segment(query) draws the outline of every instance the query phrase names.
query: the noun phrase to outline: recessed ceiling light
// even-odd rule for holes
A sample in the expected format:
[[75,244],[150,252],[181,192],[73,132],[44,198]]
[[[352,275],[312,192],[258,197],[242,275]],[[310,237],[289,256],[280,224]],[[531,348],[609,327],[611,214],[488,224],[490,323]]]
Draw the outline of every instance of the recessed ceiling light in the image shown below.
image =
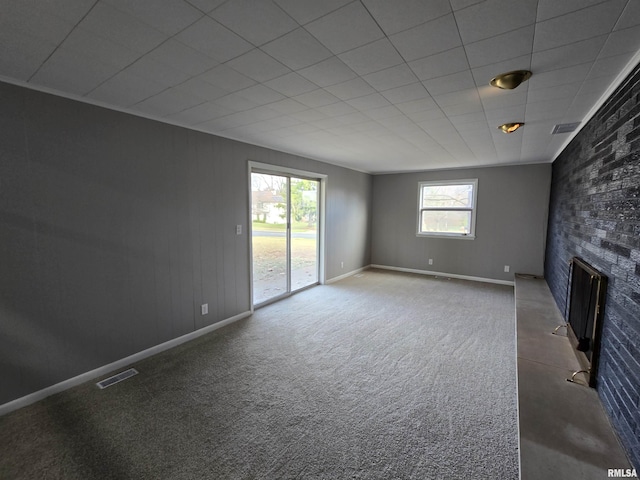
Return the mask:
[[524,125],[524,122],[516,122],[514,123],[508,123],[498,126],[497,128],[501,130],[505,133],[512,133]]
[[533,72],[526,70],[517,70],[515,71],[508,72],[497,76],[490,81],[490,84],[495,87],[503,89],[514,89],[522,83],[530,78]]

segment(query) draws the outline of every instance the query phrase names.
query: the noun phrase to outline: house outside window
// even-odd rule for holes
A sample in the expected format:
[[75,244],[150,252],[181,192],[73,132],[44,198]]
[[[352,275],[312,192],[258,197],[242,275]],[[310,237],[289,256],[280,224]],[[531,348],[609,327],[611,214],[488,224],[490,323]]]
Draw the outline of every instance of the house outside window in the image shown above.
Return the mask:
[[430,181],[419,183],[418,196],[418,207],[417,236],[466,239],[475,239],[477,187],[478,183],[477,179],[467,179],[465,180]]

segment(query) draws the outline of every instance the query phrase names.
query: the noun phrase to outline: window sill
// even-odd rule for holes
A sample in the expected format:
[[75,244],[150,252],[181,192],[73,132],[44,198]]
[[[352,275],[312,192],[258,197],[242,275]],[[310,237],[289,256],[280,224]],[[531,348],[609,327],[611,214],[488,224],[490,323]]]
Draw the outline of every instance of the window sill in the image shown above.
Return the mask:
[[437,234],[421,233],[417,233],[416,236],[426,238],[444,238],[448,239],[469,240],[473,240],[476,238],[475,235],[470,235],[448,234],[443,234],[439,233]]

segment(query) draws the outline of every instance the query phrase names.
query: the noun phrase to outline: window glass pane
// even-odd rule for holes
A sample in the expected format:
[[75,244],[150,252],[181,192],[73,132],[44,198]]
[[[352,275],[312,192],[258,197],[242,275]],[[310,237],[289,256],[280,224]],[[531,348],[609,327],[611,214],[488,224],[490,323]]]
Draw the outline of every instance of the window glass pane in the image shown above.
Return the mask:
[[469,208],[473,207],[473,184],[461,184],[459,185],[424,185],[422,191],[422,208]]
[[471,211],[450,211],[425,211],[421,212],[421,232],[426,233],[436,233],[465,234],[469,234],[471,230]]

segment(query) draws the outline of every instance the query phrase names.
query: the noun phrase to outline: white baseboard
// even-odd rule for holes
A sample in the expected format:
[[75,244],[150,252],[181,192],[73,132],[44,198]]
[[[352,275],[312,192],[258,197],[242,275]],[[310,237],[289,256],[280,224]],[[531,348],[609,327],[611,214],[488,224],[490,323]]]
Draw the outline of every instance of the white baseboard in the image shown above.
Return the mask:
[[244,312],[242,313],[187,334],[165,342],[93,370],[89,371],[46,388],[6,403],[0,406],[0,416],[23,407],[34,403],[54,394],[58,393],[96,378],[139,361],[182,344],[242,319],[250,316],[251,312]]
[[372,265],[367,265],[367,266],[357,269],[336,277],[334,277],[330,279],[325,281],[325,284],[331,284],[354,275],[362,272],[372,267],[370,266]]
[[516,285],[514,281],[509,281],[501,280],[479,277],[447,273],[414,269],[382,265],[372,264],[369,268],[374,268],[390,270],[411,273],[421,274],[442,277],[453,278],[465,280],[512,286]]

